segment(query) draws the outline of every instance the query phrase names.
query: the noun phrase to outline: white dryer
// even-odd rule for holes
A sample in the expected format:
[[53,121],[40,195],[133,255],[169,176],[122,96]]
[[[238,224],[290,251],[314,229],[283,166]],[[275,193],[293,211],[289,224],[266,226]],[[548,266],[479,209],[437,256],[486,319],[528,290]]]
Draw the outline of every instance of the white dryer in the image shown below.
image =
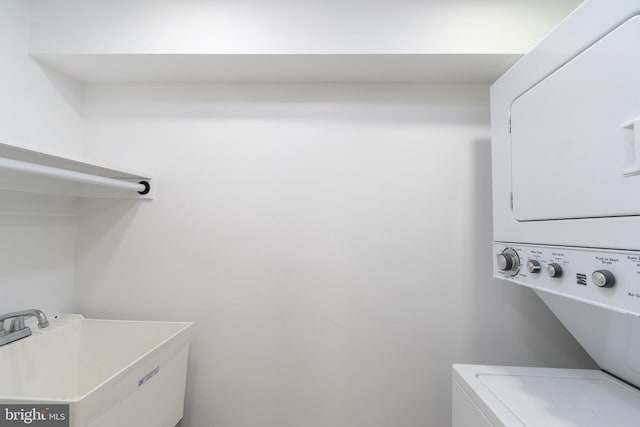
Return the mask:
[[516,426],[539,427],[640,426],[640,297],[640,0],[586,0],[581,6],[491,87],[494,242],[494,276],[506,280],[507,284],[531,287],[600,366],[600,371],[455,365],[453,369],[453,427]]

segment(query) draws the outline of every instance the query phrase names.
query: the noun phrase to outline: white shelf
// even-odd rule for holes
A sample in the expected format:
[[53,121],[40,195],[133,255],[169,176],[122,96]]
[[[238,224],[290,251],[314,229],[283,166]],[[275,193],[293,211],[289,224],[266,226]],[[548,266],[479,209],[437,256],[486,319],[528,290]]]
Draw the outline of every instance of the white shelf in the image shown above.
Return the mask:
[[32,53],[34,58],[81,82],[92,83],[117,82],[379,82],[492,83],[513,65],[522,55],[518,54],[291,54],[98,54]]
[[[150,174],[114,168],[75,156],[58,153],[38,147],[11,140],[0,138],[0,189],[5,190],[79,197],[91,197],[151,199],[153,194],[153,187]],[[146,185],[140,182],[147,182],[151,190],[144,195],[137,192],[145,189]]]

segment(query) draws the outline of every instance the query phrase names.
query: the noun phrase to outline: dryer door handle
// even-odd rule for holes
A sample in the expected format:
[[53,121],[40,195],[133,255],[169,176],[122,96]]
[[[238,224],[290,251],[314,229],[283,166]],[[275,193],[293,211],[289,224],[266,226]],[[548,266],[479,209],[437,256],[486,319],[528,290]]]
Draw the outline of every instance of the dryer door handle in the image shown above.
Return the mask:
[[623,150],[624,162],[623,177],[628,177],[640,175],[640,117],[626,122],[621,125],[624,135],[624,145]]

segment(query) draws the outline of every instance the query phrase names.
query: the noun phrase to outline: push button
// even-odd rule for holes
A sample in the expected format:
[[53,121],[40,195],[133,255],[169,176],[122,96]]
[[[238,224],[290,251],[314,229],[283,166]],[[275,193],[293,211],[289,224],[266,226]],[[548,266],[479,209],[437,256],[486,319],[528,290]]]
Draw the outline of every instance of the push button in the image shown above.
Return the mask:
[[615,277],[610,271],[606,270],[597,270],[592,273],[592,279],[595,285],[601,287],[612,287],[615,283]]

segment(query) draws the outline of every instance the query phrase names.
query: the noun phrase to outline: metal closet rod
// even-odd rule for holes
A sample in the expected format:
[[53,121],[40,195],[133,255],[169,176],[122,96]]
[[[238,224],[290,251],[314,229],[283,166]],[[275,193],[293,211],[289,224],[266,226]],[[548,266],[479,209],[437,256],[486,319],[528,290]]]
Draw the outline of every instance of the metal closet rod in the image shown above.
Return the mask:
[[145,179],[138,182],[130,182],[117,179],[63,169],[32,163],[25,162],[12,159],[0,158],[0,169],[18,172],[22,172],[30,174],[86,184],[89,184],[125,190],[135,191],[142,195],[147,194],[150,189],[150,184]]

